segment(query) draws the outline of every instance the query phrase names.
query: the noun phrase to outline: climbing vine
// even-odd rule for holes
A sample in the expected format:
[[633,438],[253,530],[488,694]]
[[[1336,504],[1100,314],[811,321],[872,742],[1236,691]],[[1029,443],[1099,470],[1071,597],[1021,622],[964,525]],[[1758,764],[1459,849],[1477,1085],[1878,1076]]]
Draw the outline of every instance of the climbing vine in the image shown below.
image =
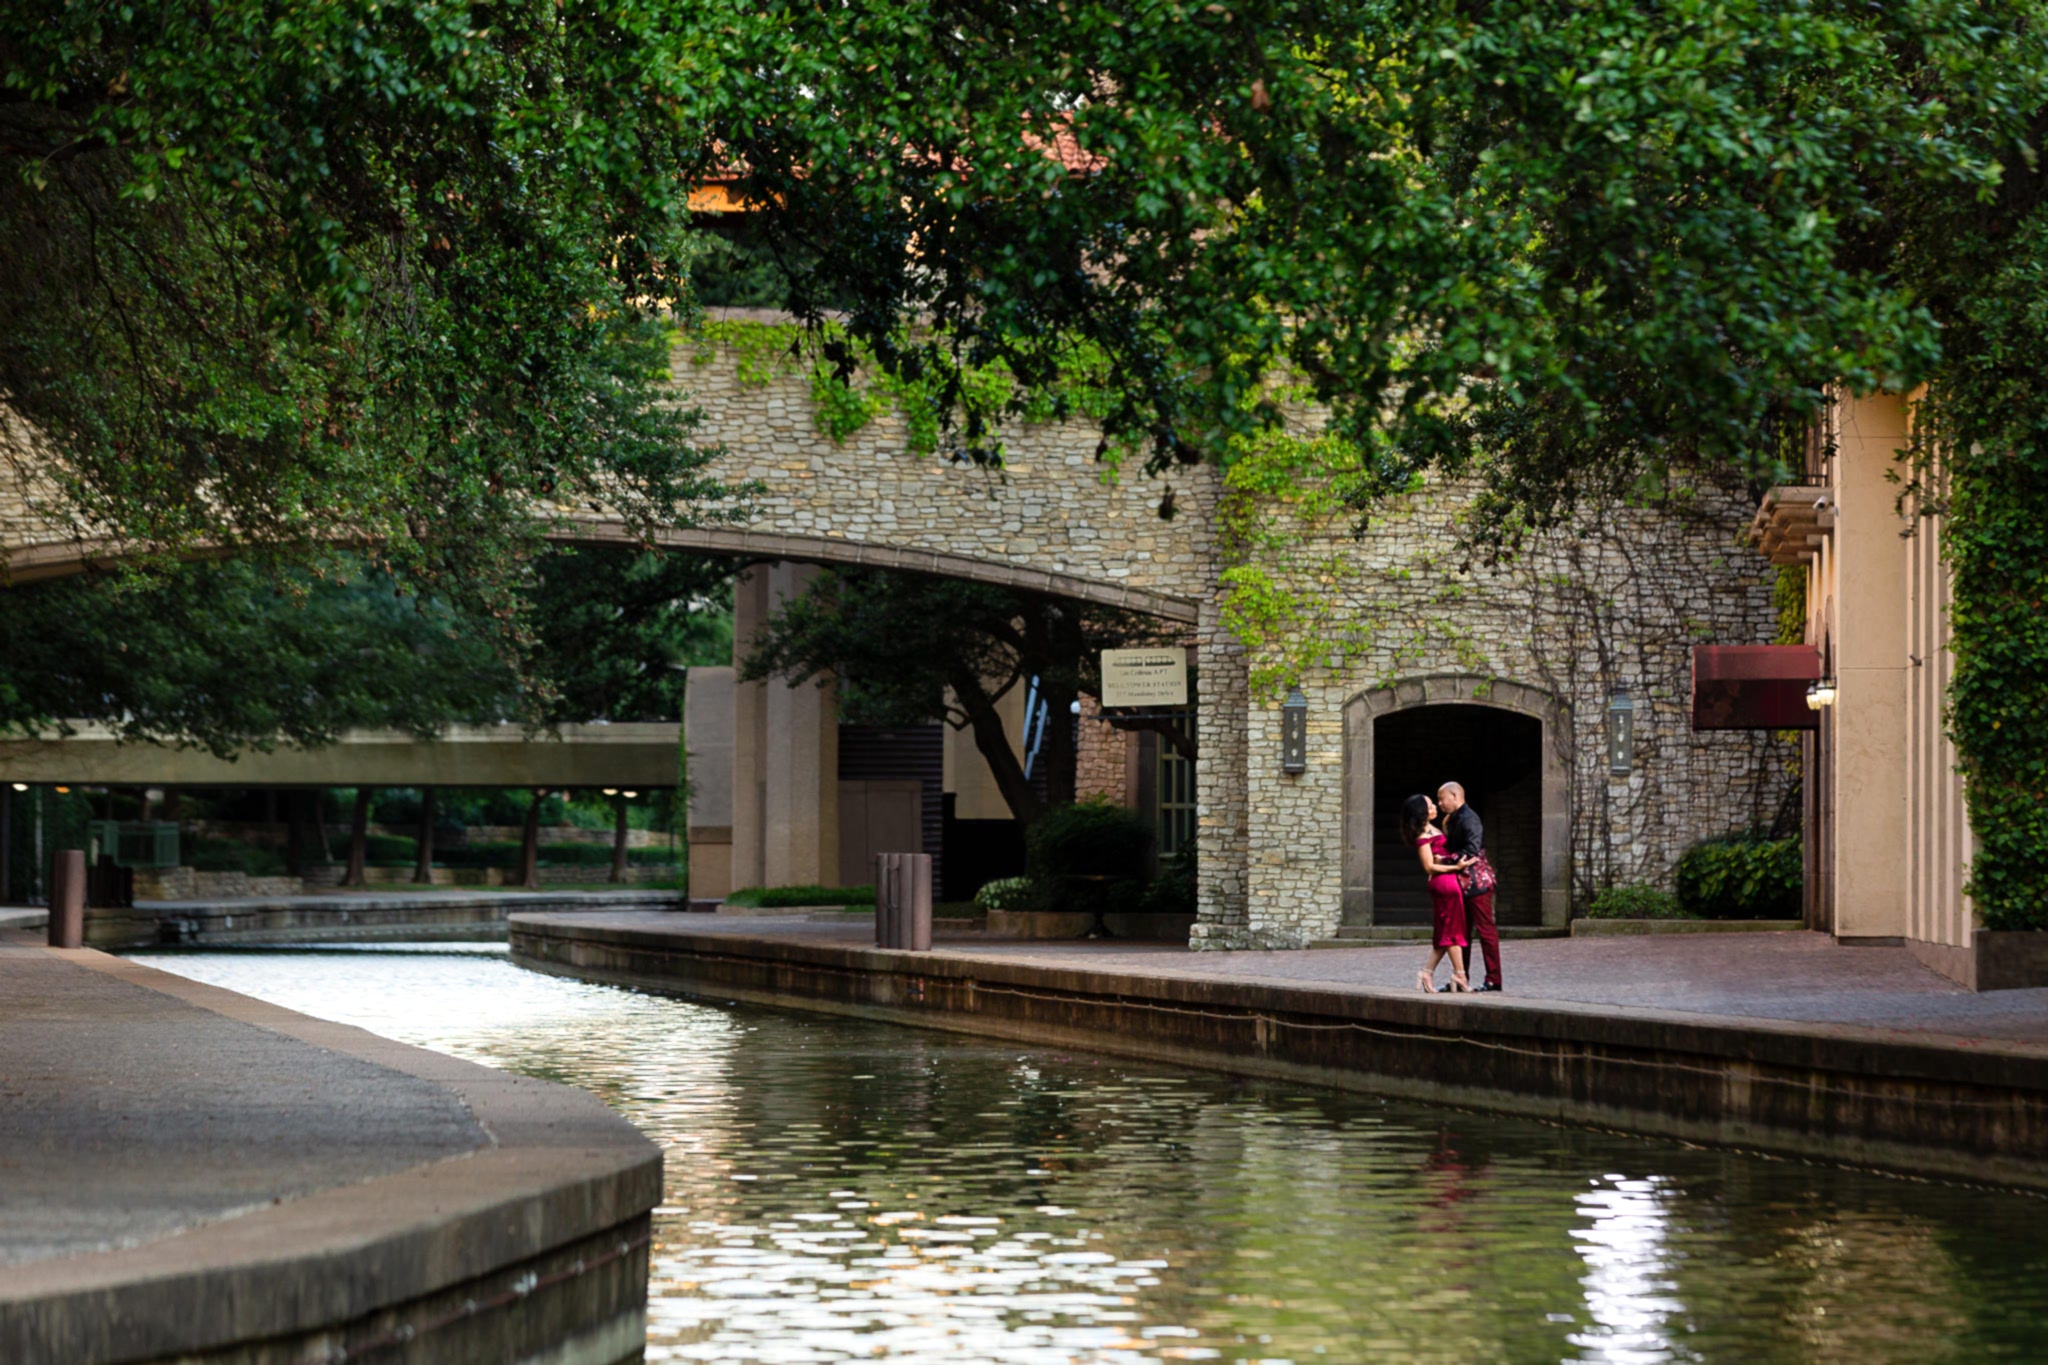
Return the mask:
[[[1076,346],[1053,385],[1022,387],[1002,363],[961,367],[956,376],[957,390],[949,394],[932,378],[910,378],[875,364],[872,350],[832,322],[811,330],[792,323],[706,319],[677,337],[697,366],[707,366],[722,354],[732,358],[740,384],[755,388],[802,371],[808,378],[814,426],[836,444],[843,443],[892,410],[905,424],[908,451],[921,456],[936,453],[945,439],[948,414],[962,410],[1004,412],[1037,424],[1077,416],[1099,421],[1111,411],[1114,387],[1107,354],[1090,345]],[[1109,441],[1100,454],[1111,476],[1135,446],[1129,441]]]
[[1371,649],[1386,621],[1349,610],[1344,589],[1361,571],[1341,534],[1343,523],[1356,519],[1345,501],[1366,467],[1360,449],[1336,436],[1306,438],[1270,430],[1233,441],[1218,510],[1218,537],[1228,566],[1222,572],[1222,623],[1247,647],[1250,690],[1260,700],[1271,701],[1316,668],[1338,669]]
[[2040,390],[2037,365],[2048,344],[2048,211],[2039,210],[2000,248],[2001,268],[1982,271],[1952,325],[1950,356],[1915,414],[1912,493],[1924,512],[1944,514],[1943,543],[1953,577],[1951,619],[1954,671],[1947,707],[1977,851],[1967,888],[1986,928],[2048,929],[2048,678],[2048,452],[2048,399]]

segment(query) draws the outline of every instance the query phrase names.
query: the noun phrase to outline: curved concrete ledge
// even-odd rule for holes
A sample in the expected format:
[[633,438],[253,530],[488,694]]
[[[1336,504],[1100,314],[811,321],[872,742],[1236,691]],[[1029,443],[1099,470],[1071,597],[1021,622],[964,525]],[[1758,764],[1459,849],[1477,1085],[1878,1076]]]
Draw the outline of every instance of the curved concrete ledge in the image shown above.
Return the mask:
[[[591,1362],[600,1365],[638,1358],[643,1347],[650,1213],[661,1193],[661,1152],[591,1095],[456,1060],[97,953],[11,948],[7,952],[37,952],[299,1042],[308,1054],[337,1053],[445,1090],[474,1118],[485,1146],[374,1178],[286,1198],[132,1246],[16,1263],[0,1274],[0,1360],[25,1362],[207,1361],[253,1365],[314,1360]],[[204,1063],[164,1040],[162,1087],[179,1087]],[[281,1111],[304,1080],[274,1076]],[[94,1177],[90,1154],[75,1162],[81,1188]],[[146,1147],[147,1132],[121,1138]]]
[[1889,1170],[2048,1189],[2048,1047],[1859,1026],[1721,1017],[1497,997],[1465,997],[1048,965],[963,949],[913,953],[603,917],[516,916],[510,921],[514,959],[535,970],[654,990],[821,1010],[1055,1046],[1115,1053]]

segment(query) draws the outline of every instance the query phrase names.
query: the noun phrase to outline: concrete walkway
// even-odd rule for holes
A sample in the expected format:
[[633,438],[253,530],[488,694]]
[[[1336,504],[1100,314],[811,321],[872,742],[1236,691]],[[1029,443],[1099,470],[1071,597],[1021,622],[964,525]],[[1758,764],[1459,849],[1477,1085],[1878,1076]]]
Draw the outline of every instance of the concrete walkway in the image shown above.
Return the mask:
[[327,1358],[336,1346],[379,1359],[548,1359],[616,1361],[639,1352],[644,1329],[648,1213],[660,1197],[660,1151],[592,1095],[430,1053],[90,950],[49,950],[32,933],[0,931],[0,1361],[257,1360]]
[[0,1133],[0,1265],[145,1242],[245,1210],[483,1148],[491,1140],[452,1092],[422,1079],[224,1016],[80,962],[84,954],[0,948]]
[[[2048,989],[1973,993],[1922,966],[1903,948],[1839,946],[1823,933],[1778,932],[1749,934],[1616,936],[1509,942],[1503,949],[1507,993],[1457,999],[1472,1009],[1561,1005],[1625,1013],[1688,1014],[1725,1022],[1765,1020],[1860,1026],[1956,1040],[1993,1039],[2048,1046]],[[1416,995],[1415,976],[1428,951],[1420,944],[1298,951],[1192,952],[1176,944],[1105,941],[1002,941],[962,935],[935,941],[934,957],[1170,978],[1303,987],[1368,995]],[[674,929],[776,941],[852,947],[873,944],[872,928],[864,922],[829,924],[771,918],[635,913],[594,913],[578,919],[593,928]]]

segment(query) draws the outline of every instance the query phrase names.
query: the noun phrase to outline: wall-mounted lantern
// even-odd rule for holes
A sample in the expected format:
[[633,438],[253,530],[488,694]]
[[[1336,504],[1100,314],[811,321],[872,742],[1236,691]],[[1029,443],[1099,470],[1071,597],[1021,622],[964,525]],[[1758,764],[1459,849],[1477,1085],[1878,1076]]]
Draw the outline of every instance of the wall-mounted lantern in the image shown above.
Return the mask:
[[1837,692],[1836,679],[1830,674],[1809,684],[1806,694],[1806,705],[1811,710],[1818,711],[1835,705]]
[[1281,707],[1281,766],[1284,773],[1299,774],[1306,770],[1306,729],[1308,702],[1297,685],[1291,688],[1288,697]]
[[1609,770],[1611,774],[1623,775],[1632,771],[1633,757],[1633,721],[1635,706],[1625,689],[1618,689],[1611,697],[1608,707],[1608,748]]

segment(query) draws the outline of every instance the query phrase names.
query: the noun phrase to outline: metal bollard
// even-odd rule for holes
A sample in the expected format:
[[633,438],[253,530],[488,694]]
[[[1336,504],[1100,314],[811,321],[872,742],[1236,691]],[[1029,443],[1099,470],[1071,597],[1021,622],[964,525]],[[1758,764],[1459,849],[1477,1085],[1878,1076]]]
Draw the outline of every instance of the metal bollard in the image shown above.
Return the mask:
[[924,951],[931,947],[932,892],[930,856],[925,854],[883,853],[875,855],[877,947]]
[[81,849],[58,850],[53,857],[48,913],[48,940],[50,947],[79,948],[83,946],[84,913],[87,885],[85,854]]

